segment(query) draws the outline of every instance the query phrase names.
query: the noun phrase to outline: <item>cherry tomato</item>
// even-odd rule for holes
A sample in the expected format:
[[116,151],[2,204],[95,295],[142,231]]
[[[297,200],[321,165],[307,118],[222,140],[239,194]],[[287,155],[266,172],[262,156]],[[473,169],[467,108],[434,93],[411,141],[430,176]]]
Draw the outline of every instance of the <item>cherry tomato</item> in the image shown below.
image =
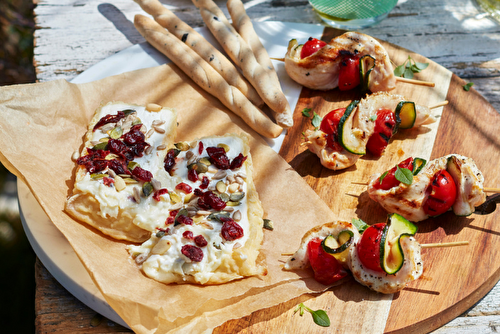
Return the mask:
[[388,109],[381,109],[377,111],[377,118],[375,122],[374,133],[370,137],[367,144],[367,150],[371,153],[376,156],[381,156],[383,152],[387,146],[393,134],[396,125],[396,121],[394,112]]
[[340,63],[339,76],[339,82],[338,84],[339,90],[344,91],[349,90],[354,88],[360,84],[359,59],[359,57],[355,56],[345,56]]
[[[377,189],[388,190],[400,184],[400,181],[396,180],[395,173],[397,169],[397,165],[396,167],[391,168],[383,178],[381,183],[380,181],[376,183],[375,183],[374,187]],[[411,157],[398,164],[399,168],[406,168],[410,170],[411,171],[413,171],[413,158]]]
[[327,44],[326,42],[310,37],[307,42],[303,45],[301,52],[301,56],[300,54],[301,59],[305,58],[313,54],[322,48]]
[[449,210],[456,200],[457,192],[455,183],[451,175],[445,170],[440,170],[434,177],[431,182],[426,191],[430,194],[423,206],[424,212],[431,216],[437,216]]
[[314,276],[317,281],[322,284],[326,285],[330,285],[339,280],[345,277],[348,273],[336,259],[331,255],[324,251],[321,245],[321,239],[317,238],[311,240],[308,244],[307,249],[309,261],[314,272]]
[[380,244],[383,230],[386,224],[384,223],[379,223],[371,226],[364,231],[358,244],[356,245],[359,258],[364,267],[372,270],[378,272],[383,272],[380,261]]
[[324,117],[320,125],[320,130],[327,134],[327,146],[337,152],[342,150],[342,146],[340,144],[337,139],[338,137],[338,125],[341,119],[345,112],[346,108],[340,108],[331,111]]

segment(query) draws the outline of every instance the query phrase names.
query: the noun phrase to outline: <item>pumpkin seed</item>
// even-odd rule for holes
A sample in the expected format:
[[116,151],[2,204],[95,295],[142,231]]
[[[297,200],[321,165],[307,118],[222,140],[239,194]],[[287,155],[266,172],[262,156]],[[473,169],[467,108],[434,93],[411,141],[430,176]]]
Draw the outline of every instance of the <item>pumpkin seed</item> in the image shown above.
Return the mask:
[[176,203],[177,203],[181,202],[182,198],[181,200],[180,194],[179,196],[178,194],[174,192],[170,192],[169,195],[171,202],[175,204]]
[[199,162],[207,166],[210,166],[211,164],[210,160],[206,157],[204,157],[200,159]]
[[207,216],[208,221],[209,220],[215,220],[221,223],[222,223],[221,218],[219,217],[224,217],[229,218],[230,214],[227,212],[214,212]]
[[99,139],[99,142],[103,142],[107,143],[108,142],[110,138],[108,137],[103,137]]
[[117,139],[121,137],[123,133],[123,129],[120,127],[118,126],[114,128],[109,132],[109,136],[113,139]]
[[225,204],[228,206],[238,206],[242,203],[241,202],[231,201],[229,201]]
[[180,209],[175,217],[174,227],[175,226],[180,224],[180,222],[178,222],[177,218],[182,215],[184,216],[188,216],[189,214],[187,210],[188,209],[183,208],[181,209]]
[[103,179],[103,178],[108,176],[107,174],[99,173],[94,173],[90,175],[93,180],[96,180]]
[[131,109],[125,109],[127,110],[123,110],[123,112],[126,116],[130,115],[137,112],[135,111],[137,110]]
[[221,193],[219,196],[220,199],[227,203],[229,200],[229,195],[225,193]]
[[188,193],[190,194],[186,194],[186,196],[184,198],[184,203],[188,203],[191,202],[192,198],[193,200],[194,194],[195,193]]
[[151,182],[146,182],[143,184],[142,191],[146,198],[150,196],[154,191],[154,188]]
[[[141,124],[142,122],[138,117],[137,118],[133,120],[131,124],[132,126],[134,125]],[[142,128],[143,129],[143,127],[145,128],[145,126],[141,127],[141,130],[144,134],[145,130],[143,132]]]
[[222,181],[218,181],[216,185],[217,192],[218,191],[222,194],[223,192],[224,194],[227,188],[226,184]]
[[245,193],[243,192],[235,192],[230,195],[230,201],[237,202],[241,200],[245,197]]
[[271,220],[267,219],[263,219],[263,226],[264,228],[272,231],[274,229],[273,222]]
[[92,150],[105,150],[107,145],[107,143],[105,142],[99,142],[94,146],[93,145]]
[[136,184],[139,182],[134,179],[128,177],[123,179],[126,185],[127,184]]
[[132,171],[134,168],[139,167],[140,167],[139,163],[132,161],[130,161],[127,166],[130,171]]
[[219,147],[223,148],[226,153],[229,152],[230,148],[227,144],[221,143],[220,143],[216,146]]
[[189,144],[185,142],[178,142],[180,143],[175,143],[174,146],[178,149],[182,151],[188,151],[190,148]]
[[232,219],[235,221],[240,221],[242,217],[242,215],[240,211],[238,210],[234,212],[233,215]]
[[197,171],[200,175],[200,173],[204,173],[208,172],[208,168],[207,165],[206,165],[202,163],[198,162],[197,164],[196,162],[197,167]]

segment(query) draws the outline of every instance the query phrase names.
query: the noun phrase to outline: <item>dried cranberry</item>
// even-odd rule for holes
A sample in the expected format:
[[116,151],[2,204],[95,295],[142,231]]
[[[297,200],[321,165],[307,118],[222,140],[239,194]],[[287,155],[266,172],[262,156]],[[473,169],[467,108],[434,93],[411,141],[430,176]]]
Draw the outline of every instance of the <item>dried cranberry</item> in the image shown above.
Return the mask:
[[174,217],[168,217],[166,220],[165,224],[167,225],[174,224],[175,222],[175,221]]
[[210,182],[207,176],[203,176],[200,187],[201,189],[205,189],[208,188],[209,182]]
[[194,238],[194,240],[195,244],[199,247],[204,247],[208,244],[206,240],[202,235],[199,235]]
[[190,180],[192,182],[197,182],[198,180],[198,174],[196,170],[194,169],[190,169],[188,172],[188,180]]
[[104,185],[109,186],[110,186],[115,183],[114,179],[107,177],[103,177],[103,181]]
[[117,174],[131,174],[124,162],[114,159],[108,161],[108,168],[112,170]]
[[89,173],[96,173],[102,171],[106,169],[108,165],[108,160],[93,160],[93,161],[85,165],[85,166]]
[[241,167],[246,160],[247,158],[247,156],[243,156],[241,152],[237,157],[234,158],[230,165],[230,169],[233,170]]
[[182,254],[189,258],[192,261],[197,262],[201,262],[203,259],[203,251],[199,248],[195,246],[191,245],[184,245],[181,249]]
[[223,225],[221,229],[221,233],[223,238],[228,241],[232,241],[240,238],[243,237],[244,233],[243,229],[240,225],[230,218],[224,217],[220,217],[222,221],[224,221]]
[[205,193],[201,190],[197,188],[194,190],[194,195],[199,196],[197,197],[202,197],[204,194]]
[[130,160],[133,160],[128,157],[130,155],[129,151],[129,147],[122,142],[122,141],[115,139],[110,139],[108,142],[107,148],[108,148],[110,152],[115,154],[121,157]]
[[142,126],[142,124],[137,124],[133,126],[132,126],[130,130],[122,136],[124,143],[130,146],[134,145],[138,143],[143,143],[145,140],[145,135],[140,130]]
[[192,240],[194,237],[193,232],[191,231],[184,231],[182,235],[184,238]]
[[191,225],[193,224],[193,220],[191,218],[184,215],[179,215],[176,219],[178,223],[187,225]]
[[219,211],[220,210],[224,209],[226,207],[226,203],[221,199],[214,193],[211,191],[207,191],[206,193],[205,191],[203,198],[204,202],[212,208]]
[[222,169],[224,170],[229,169],[230,165],[229,159],[226,154],[225,150],[221,147],[209,147],[206,149],[210,159],[210,162],[216,166],[217,168]]
[[158,191],[154,192],[153,197],[155,200],[159,202],[161,200],[160,196],[164,194],[167,194],[168,192],[169,191],[165,188],[161,188],[163,189],[159,189]]
[[174,217],[178,214],[179,210],[173,210],[169,212],[169,215],[172,217]]
[[201,141],[199,141],[198,151],[199,155],[201,155],[203,151],[204,147],[203,142]]
[[141,181],[147,182],[151,181],[152,177],[152,174],[148,171],[142,168],[137,166],[132,171],[132,175],[137,179]]
[[179,153],[181,151],[174,149],[172,149],[168,151],[164,160],[164,168],[169,174],[172,171],[175,165],[175,159]]
[[118,111],[117,115],[113,115],[109,114],[101,118],[96,124],[93,129],[93,131],[97,130],[97,129],[106,124],[111,123],[115,123],[119,121],[121,119],[125,117],[125,115],[123,111]]
[[128,160],[132,160],[135,157],[142,157],[144,152],[146,148],[150,146],[148,143],[144,142],[141,143],[138,143],[132,146],[130,146],[128,151],[132,157],[132,158]]
[[200,209],[206,210],[210,210],[211,209],[210,205],[209,205],[205,202],[203,197],[199,197],[201,198],[198,198],[197,205]]
[[192,188],[187,184],[182,182],[178,184],[177,184],[175,188],[176,189],[182,191],[187,194],[191,193],[192,192]]

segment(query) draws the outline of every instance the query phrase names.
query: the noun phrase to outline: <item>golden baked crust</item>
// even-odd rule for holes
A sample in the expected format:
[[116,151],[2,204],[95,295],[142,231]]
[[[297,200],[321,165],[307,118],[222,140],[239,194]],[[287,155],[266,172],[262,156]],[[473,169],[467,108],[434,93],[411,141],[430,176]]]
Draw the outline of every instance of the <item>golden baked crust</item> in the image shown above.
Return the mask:
[[[115,181],[110,187],[102,182],[103,177],[93,178],[84,165],[78,165],[77,168],[73,193],[68,199],[65,205],[65,210],[69,215],[78,220],[86,223],[99,230],[103,233],[117,239],[135,242],[141,242],[148,239],[154,228],[153,224],[144,224],[142,217],[136,217],[146,203],[138,204],[133,199],[133,188],[142,186],[143,181],[127,184],[123,190],[117,186],[118,179],[125,180],[119,176],[112,177],[108,169],[102,172]],[[134,109],[140,122],[149,130],[153,129],[152,121],[160,119],[166,121],[161,125],[156,126],[164,130],[164,134],[157,131],[146,138],[146,142],[150,143],[153,148],[150,154],[145,154],[140,160],[143,164],[147,164],[148,168],[156,179],[158,175],[158,168],[163,166],[163,161],[168,149],[157,149],[161,144],[168,148],[172,145],[176,132],[177,125],[176,120],[176,111],[164,107],[159,111],[147,111],[146,107],[120,102],[110,102],[98,108],[89,124],[81,157],[88,154],[87,148],[92,148],[95,144],[96,138],[110,136],[100,130],[92,131],[100,118],[108,114],[116,114],[119,110]],[[171,205],[165,201],[157,202],[150,198],[142,198],[159,211]],[[128,125],[123,122],[124,134]],[[111,154],[105,159],[117,158]],[[132,177],[128,180],[133,182]]]

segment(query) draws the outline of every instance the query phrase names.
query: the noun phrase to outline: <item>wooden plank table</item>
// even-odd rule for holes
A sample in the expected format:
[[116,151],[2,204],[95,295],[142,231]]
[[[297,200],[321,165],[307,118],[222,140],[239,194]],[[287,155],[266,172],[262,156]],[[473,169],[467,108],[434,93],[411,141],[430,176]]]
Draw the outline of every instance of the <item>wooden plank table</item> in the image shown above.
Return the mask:
[[[467,0],[448,1],[437,0],[433,1],[401,1],[385,21],[372,28],[361,30],[365,33],[416,52],[444,66],[460,77],[475,83],[474,87],[496,110],[500,109],[500,25],[482,14],[475,3]],[[133,16],[143,11],[132,1],[113,1],[113,4],[96,1],[68,1],[40,0],[35,11],[37,21],[35,56],[38,80],[42,82],[61,78],[70,80],[94,64],[130,46],[144,41],[132,24]],[[100,317],[69,294],[54,279],[38,261],[36,267],[37,271],[36,322],[38,332],[130,332],[124,328]],[[500,320],[500,284],[498,284],[479,303],[462,315],[435,332],[439,333],[456,333],[495,332]],[[274,1],[246,1],[249,15],[255,21],[271,20],[320,24],[320,20],[305,1],[294,0]],[[194,27],[203,25],[201,18],[190,1],[175,0],[168,2],[169,8],[187,23]],[[222,1],[217,1],[221,8],[227,13]],[[234,331],[247,332],[244,328],[235,328]]]

